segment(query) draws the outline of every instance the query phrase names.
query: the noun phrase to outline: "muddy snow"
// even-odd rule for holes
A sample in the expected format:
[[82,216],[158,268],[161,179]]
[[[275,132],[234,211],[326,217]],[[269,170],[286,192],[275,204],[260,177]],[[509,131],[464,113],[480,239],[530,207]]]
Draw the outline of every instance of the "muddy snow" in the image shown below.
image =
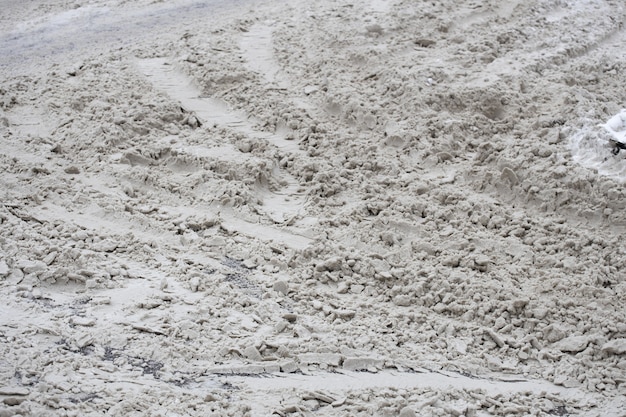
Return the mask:
[[625,141],[626,5],[616,0],[445,1],[363,0],[267,2],[259,1],[18,1],[4,1],[0,15],[0,293],[0,416],[246,416],[622,416],[626,413],[626,152],[619,146]]

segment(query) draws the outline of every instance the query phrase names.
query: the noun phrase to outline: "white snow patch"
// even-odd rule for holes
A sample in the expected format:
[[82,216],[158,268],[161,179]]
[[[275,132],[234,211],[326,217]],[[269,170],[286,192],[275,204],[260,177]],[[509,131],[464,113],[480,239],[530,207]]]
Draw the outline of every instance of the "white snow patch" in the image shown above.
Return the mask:
[[608,120],[605,124],[595,125],[586,125],[572,136],[569,144],[572,155],[575,162],[587,168],[594,170],[600,175],[609,177],[617,180],[621,182],[626,182],[626,151],[622,150],[616,154],[612,145],[612,141],[626,144],[626,109],[622,111]]

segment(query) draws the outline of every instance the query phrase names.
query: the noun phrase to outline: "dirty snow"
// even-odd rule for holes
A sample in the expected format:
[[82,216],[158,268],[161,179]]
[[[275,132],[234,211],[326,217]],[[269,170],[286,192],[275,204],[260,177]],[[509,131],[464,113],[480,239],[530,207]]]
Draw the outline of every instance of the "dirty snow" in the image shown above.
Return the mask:
[[364,0],[268,2],[258,1],[11,1],[5,3],[0,18],[0,129],[1,151],[0,263],[0,415],[321,416],[453,416],[522,415],[623,416],[626,409],[626,188],[626,151],[613,154],[609,139],[623,137],[626,4],[613,0],[452,1]]

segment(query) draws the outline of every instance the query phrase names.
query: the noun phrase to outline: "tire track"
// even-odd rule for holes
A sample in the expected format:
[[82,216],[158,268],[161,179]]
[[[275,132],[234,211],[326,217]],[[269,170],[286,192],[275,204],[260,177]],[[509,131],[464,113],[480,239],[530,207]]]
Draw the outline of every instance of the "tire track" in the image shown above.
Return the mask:
[[[203,97],[200,91],[189,78],[163,58],[141,60],[136,65],[155,87],[181,103],[182,107],[191,112],[203,123],[210,123],[227,128],[251,138],[267,141],[283,153],[301,153],[296,143],[285,139],[280,133],[269,133],[256,130],[251,120],[243,113],[229,110],[227,102],[208,97]],[[273,163],[272,174],[283,187],[277,192],[271,191],[267,185],[260,183],[255,185],[257,195],[264,203],[256,208],[277,224],[289,224],[302,214],[306,205],[306,197],[297,180],[290,174]],[[234,229],[249,236],[255,236],[263,240],[272,236],[292,235],[281,240],[300,249],[307,246],[311,239],[288,232],[261,225],[252,226],[247,222],[237,220],[235,215],[227,219],[227,224]],[[252,158],[249,154],[242,153],[230,145],[222,146],[218,152],[211,149],[204,151],[198,146],[191,148],[184,145],[178,148],[179,152],[195,155],[202,154],[218,157],[225,156],[240,161]]]

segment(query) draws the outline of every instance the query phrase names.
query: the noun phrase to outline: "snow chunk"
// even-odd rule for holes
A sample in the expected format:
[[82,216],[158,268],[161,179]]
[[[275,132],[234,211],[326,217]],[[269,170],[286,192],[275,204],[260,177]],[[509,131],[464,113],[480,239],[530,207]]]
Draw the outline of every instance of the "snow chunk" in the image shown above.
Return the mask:
[[557,343],[555,345],[556,348],[563,352],[575,353],[583,351],[588,345],[590,341],[589,336],[571,336],[561,340]]
[[618,339],[614,339],[606,343],[602,346],[601,350],[610,354],[622,354],[626,353],[626,338],[622,338]]

